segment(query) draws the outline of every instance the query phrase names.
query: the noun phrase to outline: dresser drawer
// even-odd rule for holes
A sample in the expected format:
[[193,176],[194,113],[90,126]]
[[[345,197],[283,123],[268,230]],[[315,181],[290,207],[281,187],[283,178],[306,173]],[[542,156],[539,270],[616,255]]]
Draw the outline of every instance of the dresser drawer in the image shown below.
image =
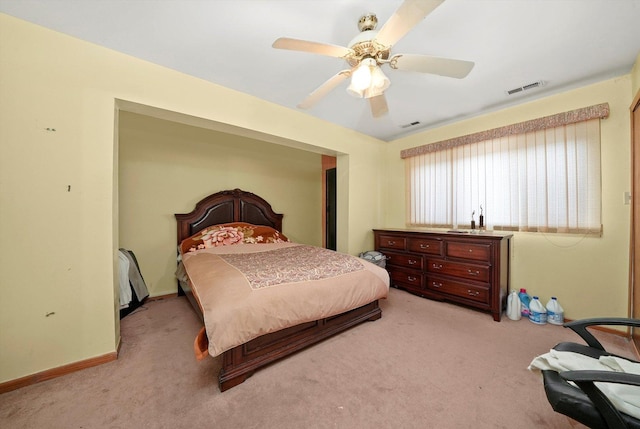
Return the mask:
[[427,271],[444,275],[448,275],[462,278],[484,282],[489,282],[490,276],[490,267],[486,266],[438,260],[433,260],[429,259],[427,263]]
[[491,244],[481,244],[462,242],[448,242],[446,250],[446,256],[448,257],[465,259],[490,262],[491,250]]
[[423,270],[424,266],[424,260],[423,256],[404,253],[385,252],[386,260],[387,265],[403,267],[419,270]]
[[395,236],[389,235],[379,235],[379,246],[382,248],[394,249],[399,250],[405,250],[406,246],[406,238],[402,237]]
[[441,240],[427,239],[409,238],[407,243],[408,249],[410,251],[428,254],[435,255],[442,255],[443,243]]
[[405,287],[416,290],[423,289],[423,274],[419,272],[413,272],[409,270],[391,269],[390,274],[391,283],[397,286],[401,287]]
[[488,305],[490,302],[490,298],[489,287],[462,283],[447,279],[433,276],[428,278],[426,285],[426,289],[440,293],[468,299]]

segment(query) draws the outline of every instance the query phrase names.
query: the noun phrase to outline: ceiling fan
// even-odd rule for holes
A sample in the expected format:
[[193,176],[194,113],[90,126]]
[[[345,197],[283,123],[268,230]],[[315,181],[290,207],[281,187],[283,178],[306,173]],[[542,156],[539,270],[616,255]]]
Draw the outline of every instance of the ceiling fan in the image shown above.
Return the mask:
[[382,65],[387,64],[393,69],[434,74],[461,79],[467,76],[474,66],[473,62],[416,54],[396,54],[391,57],[391,48],[416,25],[445,0],[405,0],[379,31],[375,31],[378,21],[375,14],[362,15],[357,25],[361,32],[349,43],[348,47],[289,38],[279,38],[272,44],[274,48],[306,52],[345,59],[350,67],[337,73],[315,90],[296,107],[306,109],[311,107],[346,79],[352,77],[347,92],[357,97],[368,99],[373,116],[377,118],[388,113],[388,107],[384,92],[390,85],[390,81],[381,69]]

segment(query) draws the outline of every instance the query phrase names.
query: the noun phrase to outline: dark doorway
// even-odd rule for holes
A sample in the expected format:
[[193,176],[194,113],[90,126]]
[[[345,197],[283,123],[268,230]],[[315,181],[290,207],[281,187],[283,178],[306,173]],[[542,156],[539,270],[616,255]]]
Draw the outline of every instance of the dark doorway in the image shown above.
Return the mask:
[[337,195],[336,186],[336,168],[326,169],[326,229],[325,227],[326,235],[325,240],[326,248],[333,250],[337,250],[336,224],[337,222],[336,209],[337,202],[336,193]]

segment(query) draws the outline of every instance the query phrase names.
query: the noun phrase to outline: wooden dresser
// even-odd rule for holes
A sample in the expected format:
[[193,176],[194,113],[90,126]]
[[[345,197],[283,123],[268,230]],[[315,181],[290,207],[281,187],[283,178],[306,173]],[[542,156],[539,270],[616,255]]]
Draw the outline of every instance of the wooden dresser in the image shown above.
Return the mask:
[[502,312],[506,307],[506,300],[509,288],[510,268],[510,241],[513,234],[493,232],[473,233],[445,232],[431,232],[408,230],[376,230],[374,231],[375,249],[387,256],[386,267],[389,272],[392,285],[427,298],[450,301],[474,307],[491,313],[495,321],[500,321]]

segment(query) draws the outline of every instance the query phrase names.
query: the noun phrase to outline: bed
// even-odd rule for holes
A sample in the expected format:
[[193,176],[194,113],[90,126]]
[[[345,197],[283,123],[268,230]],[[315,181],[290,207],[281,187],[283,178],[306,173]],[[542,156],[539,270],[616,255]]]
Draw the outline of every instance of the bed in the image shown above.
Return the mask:
[[[197,357],[222,355],[222,365],[218,378],[219,389],[224,391],[242,383],[259,368],[363,322],[377,320],[382,316],[378,301],[388,295],[389,279],[385,270],[359,258],[320,248],[289,242],[282,233],[282,214],[275,213],[268,201],[250,192],[235,189],[215,193],[202,199],[190,213],[175,215],[177,222],[177,238],[181,262],[178,272],[178,294],[186,296],[204,325],[194,344]],[[300,261],[298,270],[312,277],[302,279],[278,265],[280,260],[293,260],[298,255],[304,255],[307,264],[326,259],[331,269],[323,274],[325,268],[308,268]],[[212,245],[211,230],[217,233],[223,230],[241,235],[238,245],[222,246]],[[270,269],[261,268],[264,262]]]

